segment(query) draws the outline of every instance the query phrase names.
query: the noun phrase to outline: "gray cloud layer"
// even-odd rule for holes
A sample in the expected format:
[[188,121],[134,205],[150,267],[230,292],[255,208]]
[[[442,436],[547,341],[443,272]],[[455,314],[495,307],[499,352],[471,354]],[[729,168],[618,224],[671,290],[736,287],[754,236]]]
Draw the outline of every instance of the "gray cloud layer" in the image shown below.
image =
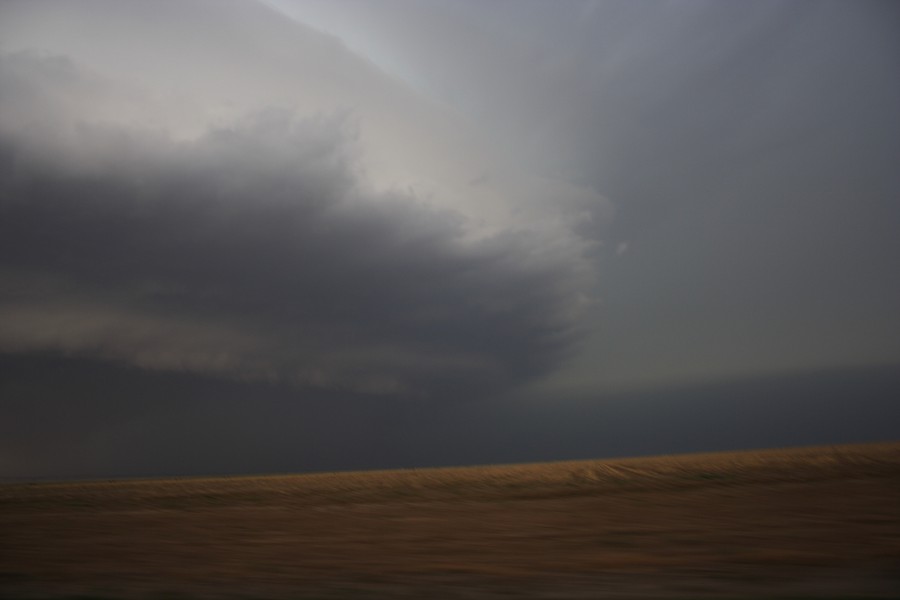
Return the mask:
[[486,403],[415,402],[386,398],[376,403],[364,395],[316,390],[297,402],[297,391],[284,387],[234,382],[179,373],[123,368],[95,361],[0,355],[0,478],[206,475],[263,472],[388,468],[555,460],[896,439],[900,369],[855,370],[743,380],[726,384],[672,388],[651,393],[607,395],[602,402],[558,398],[556,402],[527,402],[520,398]]
[[0,64],[3,136],[0,140],[0,348],[7,351],[53,351],[118,360],[154,369],[187,370],[239,378],[286,381],[302,385],[384,393],[439,395],[501,389],[545,370],[555,363],[573,335],[584,281],[579,272],[527,231],[500,232],[476,241],[468,240],[465,215],[423,205],[412,192],[375,192],[364,185],[352,120],[342,115],[299,117],[287,109],[255,112],[191,140],[177,141],[153,130],[84,121],[71,98],[106,98],[110,92],[69,60],[25,54],[8,55]]

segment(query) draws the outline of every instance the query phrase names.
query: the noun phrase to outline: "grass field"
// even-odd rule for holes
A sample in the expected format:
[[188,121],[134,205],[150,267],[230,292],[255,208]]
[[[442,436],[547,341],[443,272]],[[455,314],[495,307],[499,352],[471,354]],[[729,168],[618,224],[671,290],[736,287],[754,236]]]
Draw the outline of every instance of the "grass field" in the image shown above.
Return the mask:
[[18,484],[0,485],[0,597],[9,598],[617,598],[900,598],[900,442],[766,451],[478,467],[251,477]]

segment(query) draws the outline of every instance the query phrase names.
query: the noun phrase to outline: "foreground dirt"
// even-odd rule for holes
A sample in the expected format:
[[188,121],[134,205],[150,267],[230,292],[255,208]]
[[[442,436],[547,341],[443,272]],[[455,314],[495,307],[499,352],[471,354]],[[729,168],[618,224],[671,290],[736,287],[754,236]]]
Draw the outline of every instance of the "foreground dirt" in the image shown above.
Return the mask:
[[900,443],[760,452],[474,468],[270,477],[16,485],[0,486],[0,596],[10,598],[106,597],[118,598],[501,598],[900,597]]

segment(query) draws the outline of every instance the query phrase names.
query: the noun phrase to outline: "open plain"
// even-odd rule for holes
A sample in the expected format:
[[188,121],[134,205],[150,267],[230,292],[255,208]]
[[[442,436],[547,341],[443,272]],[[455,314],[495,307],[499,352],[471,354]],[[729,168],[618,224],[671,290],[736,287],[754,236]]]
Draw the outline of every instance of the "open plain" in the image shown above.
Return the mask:
[[249,477],[12,484],[0,485],[0,597],[11,598],[628,598],[900,598],[900,442],[747,452],[497,466]]

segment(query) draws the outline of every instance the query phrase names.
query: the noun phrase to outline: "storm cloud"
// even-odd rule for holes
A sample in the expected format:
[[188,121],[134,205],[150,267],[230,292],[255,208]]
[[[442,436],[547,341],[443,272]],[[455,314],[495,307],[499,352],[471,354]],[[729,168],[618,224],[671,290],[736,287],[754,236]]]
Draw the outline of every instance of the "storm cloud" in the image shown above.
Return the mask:
[[0,472],[17,476],[193,473],[436,465],[885,439],[896,420],[900,357],[900,169],[900,14],[891,1],[542,0],[2,0],[0,4],[0,430]]
[[302,116],[284,108],[255,111],[189,140],[176,140],[162,132],[88,120],[69,103],[55,110],[52,103],[81,95],[91,107],[116,91],[115,83],[96,83],[69,59],[20,53],[2,59],[0,89],[4,89],[3,136],[0,157],[0,246],[3,298],[0,345],[6,351],[57,351],[69,355],[110,359],[153,369],[184,370],[245,379],[287,382],[307,386],[420,395],[473,393],[500,389],[551,368],[576,333],[586,279],[568,253],[554,252],[541,237],[526,230],[503,231],[471,240],[466,215],[422,203],[411,190],[375,191],[366,185],[353,118],[346,114]]

